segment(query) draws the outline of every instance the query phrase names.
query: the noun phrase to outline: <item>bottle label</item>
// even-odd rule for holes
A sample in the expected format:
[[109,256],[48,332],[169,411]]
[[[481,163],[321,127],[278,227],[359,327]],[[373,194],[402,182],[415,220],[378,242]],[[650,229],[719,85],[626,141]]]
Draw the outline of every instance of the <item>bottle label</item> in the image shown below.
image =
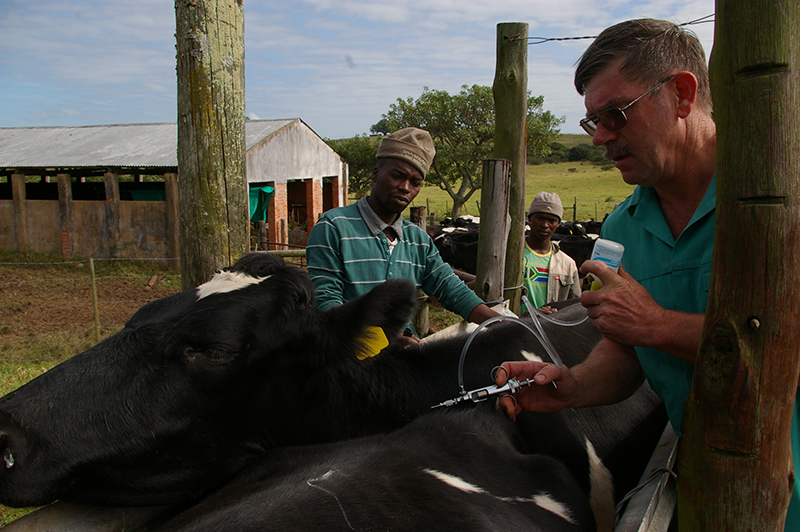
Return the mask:
[[[590,260],[598,260],[603,262],[617,273],[621,261],[624,250],[624,246],[616,242],[604,239],[597,239],[594,245]],[[602,283],[596,277],[592,276],[591,290],[596,290],[602,287]]]

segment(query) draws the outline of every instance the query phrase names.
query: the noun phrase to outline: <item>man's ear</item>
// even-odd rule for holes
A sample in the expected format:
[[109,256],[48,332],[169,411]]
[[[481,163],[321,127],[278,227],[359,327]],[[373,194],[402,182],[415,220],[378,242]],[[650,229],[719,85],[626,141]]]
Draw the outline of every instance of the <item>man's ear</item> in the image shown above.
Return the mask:
[[674,75],[672,81],[674,85],[677,98],[677,110],[679,118],[686,118],[692,111],[696,103],[698,84],[697,78],[693,73],[686,71],[682,71]]

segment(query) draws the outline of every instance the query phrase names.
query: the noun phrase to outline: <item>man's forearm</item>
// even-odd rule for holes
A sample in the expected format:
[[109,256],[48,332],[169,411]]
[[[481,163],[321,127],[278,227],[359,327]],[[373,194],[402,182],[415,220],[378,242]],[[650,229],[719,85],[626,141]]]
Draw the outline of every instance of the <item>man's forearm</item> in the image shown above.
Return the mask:
[[479,324],[488,319],[495,316],[499,316],[500,314],[494,311],[484,304],[479,304],[471,311],[468,317],[468,321]]
[[671,311],[666,311],[661,326],[656,328],[650,336],[640,345],[657,349],[689,363],[695,363],[701,339],[704,320],[704,314],[693,314]]
[[579,385],[580,390],[575,403],[570,406],[579,407],[612,404],[624,400],[636,391],[643,381],[644,375],[635,352],[633,348],[625,346],[604,338],[592,351],[584,362],[571,368],[572,374]]

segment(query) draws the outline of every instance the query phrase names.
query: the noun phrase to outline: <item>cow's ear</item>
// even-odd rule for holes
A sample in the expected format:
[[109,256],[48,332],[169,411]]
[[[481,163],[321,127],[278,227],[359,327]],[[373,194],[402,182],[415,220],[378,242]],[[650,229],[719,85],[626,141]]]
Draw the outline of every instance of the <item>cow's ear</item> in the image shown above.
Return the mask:
[[358,337],[369,327],[377,327],[382,329],[388,339],[397,337],[410,320],[416,303],[416,286],[408,280],[390,280],[376,287],[368,293],[343,305],[329,309],[326,314],[337,330],[345,331],[349,337]]

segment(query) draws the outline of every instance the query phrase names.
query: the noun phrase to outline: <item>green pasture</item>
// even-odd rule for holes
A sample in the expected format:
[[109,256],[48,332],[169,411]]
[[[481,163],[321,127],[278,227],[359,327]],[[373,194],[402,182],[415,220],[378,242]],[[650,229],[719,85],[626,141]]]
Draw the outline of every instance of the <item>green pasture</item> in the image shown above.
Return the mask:
[[[626,198],[632,192],[634,187],[624,183],[619,172],[614,168],[605,170],[601,167],[585,161],[578,162],[552,163],[526,166],[526,209],[535,195],[540,191],[554,192],[559,195],[564,206],[564,221],[574,219],[585,221],[589,219],[602,220],[605,215],[611,212],[616,204]],[[446,192],[434,186],[424,186],[411,206],[427,206],[427,215],[434,214],[437,222],[450,215],[452,208],[452,201]],[[462,209],[462,214],[479,215],[480,191],[476,192]],[[585,135],[574,135],[574,137],[589,137]]]

